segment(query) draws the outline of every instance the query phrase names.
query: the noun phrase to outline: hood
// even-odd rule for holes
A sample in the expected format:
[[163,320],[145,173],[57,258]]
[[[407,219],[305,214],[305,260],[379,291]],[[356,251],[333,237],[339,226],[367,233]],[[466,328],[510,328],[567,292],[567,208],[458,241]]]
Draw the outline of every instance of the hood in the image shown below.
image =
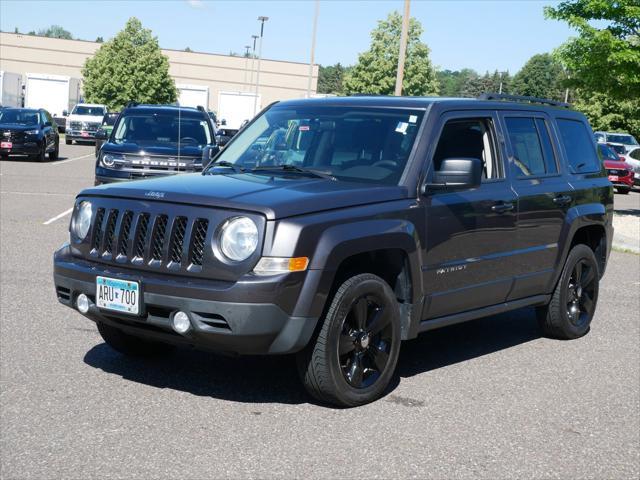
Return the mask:
[[40,130],[40,126],[36,124],[34,125],[13,124],[11,123],[0,123],[0,129],[3,130],[10,130],[15,132],[31,130],[36,130],[34,129]]
[[632,170],[632,166],[627,163],[623,161],[604,160],[604,164],[605,168],[610,169],[623,169]]
[[198,173],[179,175],[154,179],[104,185],[87,189],[81,192],[79,196],[104,196],[123,197],[148,201],[152,200],[249,211],[262,213],[270,220],[334,209],[382,202],[407,198],[408,194],[406,187],[394,186],[384,186],[319,179],[299,178],[291,179],[280,176],[269,176],[248,174],[214,175],[204,175]]
[[101,115],[97,116],[87,115],[82,115],[72,114],[67,117],[67,121],[72,122],[72,121],[81,122],[86,122],[99,123],[101,124],[103,120],[103,116]]
[[107,142],[102,148],[103,153],[127,154],[169,156],[176,156],[180,155],[190,157],[202,158],[202,147],[190,144],[188,145],[182,144],[179,150],[176,144],[150,144],[150,145],[134,143],[115,143]]

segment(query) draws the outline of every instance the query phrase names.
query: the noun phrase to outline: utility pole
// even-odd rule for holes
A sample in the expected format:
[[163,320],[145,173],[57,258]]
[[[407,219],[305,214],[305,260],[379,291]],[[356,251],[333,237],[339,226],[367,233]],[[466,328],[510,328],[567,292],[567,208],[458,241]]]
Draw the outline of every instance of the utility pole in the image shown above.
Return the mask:
[[503,88],[503,72],[500,72],[500,79],[499,90],[499,94],[502,94]]
[[[253,41],[253,45],[252,52],[251,60],[250,77],[249,82],[252,86],[253,82],[254,63],[255,59],[256,55],[255,56],[256,48],[256,41],[258,37],[257,35],[252,35],[251,37]],[[248,84],[247,88],[248,92],[250,90],[249,86]]]
[[312,37],[311,51],[309,69],[308,79],[307,94],[307,98],[310,98],[311,94],[311,90],[313,71],[314,60],[316,41],[317,26],[317,22],[319,14],[319,0],[315,0],[315,8],[313,24]]
[[395,89],[395,96],[402,96],[402,89],[407,42],[410,13],[410,0],[405,0],[404,5],[404,11],[401,35],[399,55]]
[[261,64],[262,49],[264,28],[264,23],[270,18],[265,16],[259,16],[257,20],[261,22],[259,47],[258,56],[258,60],[256,76],[256,82],[254,102],[254,117],[257,112],[257,103],[259,88],[259,84]]
[[249,51],[251,47],[250,45],[247,45],[243,48],[245,48],[245,61],[244,76],[244,80],[243,85],[244,83],[244,88],[248,88],[247,78],[248,72],[248,67]]

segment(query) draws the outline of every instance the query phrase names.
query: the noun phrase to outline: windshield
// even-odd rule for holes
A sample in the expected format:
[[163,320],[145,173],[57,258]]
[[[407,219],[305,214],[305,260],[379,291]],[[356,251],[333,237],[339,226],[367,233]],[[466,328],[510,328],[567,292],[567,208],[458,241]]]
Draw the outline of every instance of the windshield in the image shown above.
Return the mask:
[[117,125],[113,142],[118,143],[133,143],[150,145],[165,144],[177,144],[179,140],[182,145],[204,146],[212,143],[212,137],[207,121],[200,118],[186,117],[182,116],[179,122],[178,112],[169,114],[142,113],[128,114],[121,118]]
[[0,123],[10,124],[31,125],[39,125],[39,116],[37,111],[19,110],[0,110]]
[[638,145],[638,143],[634,137],[630,135],[624,134],[607,134],[607,142],[619,143],[627,145]]
[[626,150],[624,146],[625,145],[616,145],[608,144],[609,149],[610,148],[619,154],[625,154]]
[[338,180],[396,185],[401,177],[414,144],[423,112],[418,110],[324,106],[314,106],[295,108],[283,106],[271,108],[243,130],[219,155],[216,162],[230,164],[246,170],[259,169],[266,172],[287,166],[295,167],[327,174]]
[[604,160],[619,161],[619,158],[615,151],[614,151],[609,147],[606,145],[602,144],[598,144],[598,148],[601,158]]
[[76,115],[99,116],[105,116],[105,107],[91,106],[76,105],[72,111],[72,115]]

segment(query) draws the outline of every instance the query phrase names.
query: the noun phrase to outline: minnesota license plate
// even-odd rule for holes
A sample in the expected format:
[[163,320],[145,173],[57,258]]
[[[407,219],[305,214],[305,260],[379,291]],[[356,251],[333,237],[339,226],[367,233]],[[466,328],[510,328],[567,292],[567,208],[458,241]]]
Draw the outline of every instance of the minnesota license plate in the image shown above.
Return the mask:
[[609,181],[613,182],[617,182],[619,179],[619,177],[614,175],[611,175],[607,178],[609,178]]
[[139,314],[140,290],[138,282],[122,280],[98,276],[96,279],[96,305],[100,308],[130,314]]
[[0,148],[7,149],[11,149],[12,147],[12,142],[0,142]]

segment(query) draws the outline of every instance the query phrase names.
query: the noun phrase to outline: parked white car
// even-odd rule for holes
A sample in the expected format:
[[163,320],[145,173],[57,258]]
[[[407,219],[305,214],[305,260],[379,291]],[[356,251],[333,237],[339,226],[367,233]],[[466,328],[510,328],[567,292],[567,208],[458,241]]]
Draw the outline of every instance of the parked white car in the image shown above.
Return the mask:
[[623,144],[628,152],[637,147],[640,147],[640,144],[634,136],[626,133],[605,132],[601,131],[595,131],[594,135],[598,143],[617,144]]
[[634,185],[639,188],[640,184],[640,147],[635,147],[628,152],[624,157],[626,162],[633,167],[634,175]]
[[71,113],[67,118],[66,122],[65,137],[65,143],[69,146],[74,140],[81,141],[95,142],[95,135],[97,130],[101,127],[104,115],[108,112],[107,105],[81,103],[76,105]]

